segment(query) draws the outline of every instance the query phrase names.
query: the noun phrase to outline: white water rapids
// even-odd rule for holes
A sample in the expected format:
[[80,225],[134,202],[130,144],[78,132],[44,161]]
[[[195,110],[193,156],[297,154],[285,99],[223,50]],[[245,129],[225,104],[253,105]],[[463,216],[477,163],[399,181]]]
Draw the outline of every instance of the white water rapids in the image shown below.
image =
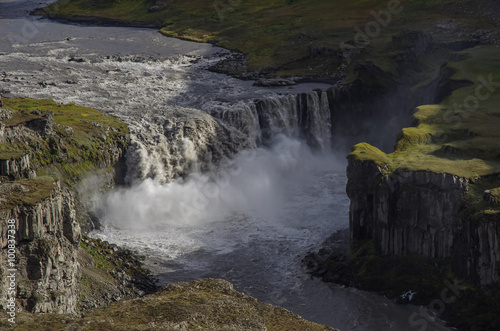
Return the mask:
[[[31,1],[0,1],[0,74],[0,88],[16,96],[52,98],[59,102],[75,102],[117,116],[129,126],[134,145],[129,154],[131,186],[94,196],[94,208],[104,226],[92,235],[134,250],[147,257],[146,264],[159,278],[162,284],[208,277],[223,278],[233,283],[237,289],[266,302],[280,305],[310,320],[346,330],[410,330],[409,317],[418,307],[399,306],[377,295],[324,283],[308,276],[300,261],[308,251],[319,249],[322,241],[337,230],[348,227],[348,200],[345,193],[345,155],[319,154],[311,150],[296,131],[301,107],[294,101],[295,93],[305,93],[308,110],[315,109],[317,116],[308,122],[321,146],[329,139],[324,127],[313,123],[326,123],[324,97],[311,90],[328,87],[321,84],[304,84],[290,88],[253,88],[252,83],[209,72],[204,69],[228,53],[224,50],[206,45],[165,38],[153,30],[124,28],[87,27],[26,19]],[[257,147],[262,129],[272,129],[265,147]],[[428,330],[447,330],[437,321],[429,324]],[[198,166],[218,156],[219,166]],[[264,100],[259,109],[253,99]],[[248,119],[242,120],[242,111],[248,112]],[[176,179],[175,171],[183,174],[182,179]]]

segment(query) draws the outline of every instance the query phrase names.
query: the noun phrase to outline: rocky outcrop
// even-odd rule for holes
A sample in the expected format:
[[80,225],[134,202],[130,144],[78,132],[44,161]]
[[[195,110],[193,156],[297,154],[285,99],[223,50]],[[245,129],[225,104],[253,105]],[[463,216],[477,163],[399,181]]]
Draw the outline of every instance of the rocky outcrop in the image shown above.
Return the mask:
[[397,255],[401,256],[414,253],[430,258],[449,258],[452,262],[453,270],[457,276],[476,284],[484,286],[498,284],[500,259],[500,228],[497,221],[485,219],[477,222],[459,218],[460,213],[465,206],[463,197],[469,187],[468,179],[448,174],[440,174],[427,171],[410,171],[400,170],[390,173],[383,167],[372,161],[362,161],[351,157],[347,170],[348,179],[347,192],[351,200],[350,211],[350,240],[372,240],[377,254],[385,256]]
[[[1,260],[0,277],[5,280],[8,272],[5,267],[15,245],[15,261],[9,261],[10,269],[16,269],[16,304],[20,311],[51,313],[73,313],[121,299],[136,297],[152,291],[154,285],[148,275],[142,272],[139,262],[129,254],[125,254],[116,247],[113,251],[117,254],[101,270],[97,270],[98,261],[106,261],[106,254],[91,254],[81,247],[81,224],[88,229],[89,225],[85,223],[88,208],[82,200],[88,197],[82,187],[97,190],[107,185],[112,185],[124,176],[122,160],[128,143],[128,130],[124,124],[93,109],[79,107],[73,104],[61,105],[50,100],[18,99],[9,99],[5,102],[8,109],[0,109],[0,144],[0,228]],[[5,298],[10,290],[7,280],[0,283],[0,294]],[[122,269],[110,276],[109,269],[117,263]],[[95,178],[95,185],[89,185],[82,177]],[[7,308],[5,300],[0,307]],[[37,172],[46,175],[37,177]],[[69,187],[78,188],[78,193]]]
[[373,163],[351,160],[348,167],[347,173],[349,180],[347,188],[347,192],[351,200],[350,213],[351,237],[357,240],[373,240],[378,253],[384,255],[405,255],[409,253],[417,253],[428,257],[437,258],[448,257],[452,255],[453,242],[453,234],[458,227],[460,221],[458,215],[462,207],[461,196],[467,188],[467,180],[455,176],[424,171],[415,172],[402,170],[392,174],[384,175],[378,166]]
[[26,171],[30,169],[30,157],[28,153],[17,158],[0,160],[0,176],[7,176],[15,178],[22,178],[30,175],[26,175]]
[[104,241],[83,236],[78,253],[78,262],[80,267],[81,273],[78,289],[79,294],[78,307],[78,311],[85,311],[92,308],[101,307],[115,302],[138,297],[155,292],[157,288],[148,271],[143,268],[139,258],[127,249],[123,249],[114,244],[110,244]]
[[[343,150],[362,141],[378,147],[385,151],[392,151],[397,135],[402,128],[412,125],[411,119],[416,107],[428,104],[439,103],[454,91],[472,83],[465,80],[450,80],[455,72],[444,65],[449,61],[455,61],[457,57],[447,57],[439,55],[445,48],[447,53],[452,46],[440,41],[434,41],[432,35],[423,32],[413,31],[406,31],[392,37],[392,44],[398,48],[401,53],[392,63],[393,68],[381,66],[369,61],[363,64],[354,61],[352,70],[356,78],[351,77],[348,84],[346,81],[333,87],[328,90],[332,115],[332,127],[334,148]],[[463,45],[458,49],[463,49],[467,46]],[[425,55],[433,59],[425,59]]]
[[[99,120],[93,121],[84,121],[83,125],[75,121],[76,130],[71,126],[59,124],[54,121],[54,111],[38,109],[22,109],[13,111],[5,109],[0,109],[0,141],[3,145],[0,154],[0,176],[4,176],[8,179],[13,180],[24,178],[36,178],[38,170],[52,163],[60,167],[69,166],[73,167],[72,176],[77,177],[81,170],[88,170],[92,167],[99,168],[105,168],[114,166],[122,161],[128,141],[128,137],[117,129],[115,123],[108,124]],[[40,101],[40,108],[46,106],[50,107],[54,105],[49,102],[45,105]],[[87,166],[79,169],[84,162],[90,162],[91,166]],[[57,115],[64,114],[65,110],[62,106]]]
[[[78,299],[77,287],[78,283],[78,272],[77,253],[81,235],[74,208],[74,196],[68,189],[64,189],[57,183],[49,196],[38,203],[31,205],[18,205],[11,209],[0,211],[0,239],[2,260],[7,262],[7,240],[8,220],[15,220],[15,237],[16,243],[17,295],[18,303],[27,310],[33,312],[46,312],[75,313]],[[7,284],[2,281],[0,290],[1,296],[6,298]],[[2,267],[0,274],[4,272]],[[4,279],[5,275],[0,275]]]

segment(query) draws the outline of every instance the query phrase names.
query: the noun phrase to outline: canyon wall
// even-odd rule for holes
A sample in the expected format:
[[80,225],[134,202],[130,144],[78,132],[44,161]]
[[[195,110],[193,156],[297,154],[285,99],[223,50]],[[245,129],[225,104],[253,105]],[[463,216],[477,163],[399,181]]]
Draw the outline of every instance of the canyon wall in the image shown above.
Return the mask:
[[450,259],[456,275],[473,283],[484,286],[498,284],[500,259],[498,252],[500,229],[497,222],[485,220],[475,222],[461,219],[459,215],[464,207],[463,196],[469,188],[469,180],[455,175],[434,173],[429,171],[412,171],[398,170],[390,174],[381,166],[372,161],[362,161],[350,156],[347,172],[348,178],[347,193],[351,200],[350,211],[350,240],[369,240],[373,241],[377,254],[384,256],[396,255],[401,256],[414,253],[430,258]]
[[[74,104],[62,105],[49,100],[19,99],[4,99],[5,108],[0,108],[0,213],[0,276],[3,280],[0,284],[0,296],[6,298],[11,296],[10,292],[15,291],[16,305],[30,312],[76,313],[80,309],[82,298],[81,283],[82,269],[79,262],[85,253],[80,246],[82,227],[88,227],[89,216],[80,195],[73,189],[82,185],[82,178],[100,176],[97,184],[91,187],[97,189],[121,179],[123,170],[122,161],[128,142],[127,130],[124,124],[95,110],[78,107]],[[121,290],[128,285],[129,293],[138,293],[131,279],[123,282]],[[7,275],[16,275],[15,287],[11,289]],[[89,269],[95,272],[94,258],[89,256]],[[4,310],[8,301],[3,300],[0,304]],[[69,117],[73,120],[65,121]]]
[[[19,205],[11,209],[0,211],[0,237],[2,266],[7,264],[7,233],[9,220],[15,220],[16,261],[17,297],[21,306],[32,312],[48,312],[75,313],[78,299],[77,285],[79,267],[77,261],[77,252],[81,236],[80,227],[76,219],[74,204],[74,196],[69,189],[63,189],[57,181],[48,197],[37,203],[29,206]],[[2,297],[7,298],[8,282],[0,282],[0,292]],[[5,279],[7,270],[2,267],[0,271],[0,278]],[[23,190],[22,184],[18,184],[11,190]],[[9,184],[2,184],[3,188]]]

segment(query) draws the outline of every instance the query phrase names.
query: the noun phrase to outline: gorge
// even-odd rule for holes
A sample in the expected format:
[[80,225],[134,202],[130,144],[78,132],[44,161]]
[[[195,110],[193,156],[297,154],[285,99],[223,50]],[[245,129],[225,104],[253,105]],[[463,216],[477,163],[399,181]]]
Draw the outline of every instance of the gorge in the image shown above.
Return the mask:
[[[468,176],[410,169],[388,161],[385,153],[365,144],[356,146],[349,158],[347,183],[344,174],[346,149],[363,140],[390,153],[397,133],[404,127],[417,122],[431,124],[436,121],[423,116],[411,118],[416,106],[441,103],[457,91],[474,85],[468,77],[456,77],[458,70],[448,63],[462,63],[468,49],[492,47],[492,37],[486,33],[466,41],[451,43],[445,40],[451,32],[437,26],[433,32],[399,32],[392,39],[398,46],[398,80],[371,62],[356,64],[355,79],[344,77],[343,84],[307,83],[268,87],[208,70],[234,55],[223,48],[162,37],[155,30],[69,25],[39,20],[36,33],[29,38],[16,38],[27,22],[2,13],[0,25],[6,32],[1,42],[1,88],[7,97],[45,98],[55,99],[55,104],[74,104],[97,109],[126,123],[130,135],[120,137],[120,147],[101,149],[111,160],[101,160],[100,168],[117,167],[84,179],[74,188],[89,214],[85,226],[91,237],[103,239],[146,256],[144,263],[159,279],[159,285],[208,277],[228,279],[236,289],[268,303],[280,305],[310,320],[347,330],[406,330],[417,307],[399,306],[377,295],[321,283],[307,274],[300,262],[307,251],[317,250],[329,234],[348,226],[349,201],[344,192],[346,183],[350,201],[351,239],[374,241],[376,251],[382,255],[417,253],[430,258],[453,258],[453,272],[477,285],[497,284],[496,254],[498,243],[494,222],[473,229],[473,223],[460,226],[459,213],[463,208],[462,194],[470,189]],[[77,308],[76,263],[80,229],[76,222],[71,193],[57,181],[52,191],[32,213],[13,208],[3,216],[36,224],[39,219],[44,224],[33,231],[20,224],[21,235],[48,260],[40,265],[40,276],[25,276],[44,281],[36,286],[45,297],[34,301],[27,292],[24,307],[35,312],[75,312]],[[34,177],[33,161],[25,153],[2,161],[2,175],[14,178]],[[437,136],[435,132],[411,135],[405,130],[398,138],[398,146],[431,141]],[[110,142],[111,126],[99,124],[94,141]],[[59,239],[51,246],[68,248],[45,249],[43,237],[50,233]],[[447,329],[438,318],[428,323],[435,330]],[[464,159],[463,148],[452,144],[450,149]],[[109,295],[116,300],[125,299],[127,290]],[[122,186],[110,190],[104,186],[114,180]],[[147,293],[150,289],[134,288],[135,295]],[[1,130],[7,139],[11,125]],[[123,276],[123,286],[134,281]],[[494,170],[477,176],[492,176]],[[81,116],[87,117],[87,110],[80,110]],[[412,208],[416,199],[421,207]]]

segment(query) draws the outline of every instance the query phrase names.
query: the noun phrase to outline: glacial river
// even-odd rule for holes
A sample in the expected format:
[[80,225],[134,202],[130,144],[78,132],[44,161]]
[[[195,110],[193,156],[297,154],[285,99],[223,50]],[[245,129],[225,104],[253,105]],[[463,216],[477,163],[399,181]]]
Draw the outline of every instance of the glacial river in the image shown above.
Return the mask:
[[[336,230],[348,227],[348,199],[345,193],[345,155],[317,155],[302,142],[292,137],[278,135],[269,147],[242,151],[209,173],[194,172],[182,180],[165,183],[164,178],[131,174],[131,185],[105,194],[96,193],[92,198],[94,211],[99,215],[103,226],[90,234],[128,248],[147,256],[146,264],[163,284],[206,277],[223,278],[233,283],[236,289],[266,302],[282,306],[312,321],[333,326],[343,330],[419,330],[410,324],[410,315],[420,311],[418,307],[397,305],[378,295],[330,284],[311,278],[300,262],[307,252],[319,249],[323,241]],[[0,90],[9,95],[53,99],[59,102],[72,102],[95,108],[118,117],[129,125],[132,139],[139,142],[144,150],[136,155],[147,155],[137,162],[158,174],[157,146],[170,143],[158,138],[161,125],[174,112],[189,109],[209,112],[219,107],[245,106],[245,100],[304,92],[328,87],[321,84],[304,84],[292,87],[274,88],[253,87],[251,81],[243,81],[204,70],[211,64],[228,55],[228,51],[208,45],[167,38],[150,29],[67,25],[29,17],[28,11],[51,1],[0,0]],[[447,330],[439,320],[429,321],[426,330]],[[201,192],[204,200],[197,205],[183,206]]]

